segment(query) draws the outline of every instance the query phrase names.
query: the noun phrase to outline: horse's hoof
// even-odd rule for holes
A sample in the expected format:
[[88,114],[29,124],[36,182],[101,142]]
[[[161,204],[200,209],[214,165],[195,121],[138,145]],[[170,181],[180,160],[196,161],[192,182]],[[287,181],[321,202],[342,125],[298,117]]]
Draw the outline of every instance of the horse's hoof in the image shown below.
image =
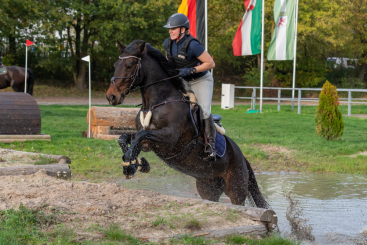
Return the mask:
[[140,171],[143,173],[149,173],[150,171],[150,166],[146,159],[143,157],[139,159],[141,159],[141,167]]
[[134,177],[132,176],[136,173],[137,169],[135,165],[132,165],[128,166],[124,166],[123,169],[123,173],[127,178],[128,179],[132,177]]

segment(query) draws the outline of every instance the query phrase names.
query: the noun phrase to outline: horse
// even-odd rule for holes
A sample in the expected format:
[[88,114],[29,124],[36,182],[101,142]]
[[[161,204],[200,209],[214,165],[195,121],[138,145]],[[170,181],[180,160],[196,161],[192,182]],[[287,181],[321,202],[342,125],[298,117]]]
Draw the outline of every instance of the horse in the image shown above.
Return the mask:
[[[123,153],[124,175],[134,174],[136,167],[142,172],[149,172],[149,165],[144,158],[139,159],[138,155],[142,151],[152,151],[170,167],[185,174],[195,178],[197,190],[202,199],[218,202],[223,192],[230,198],[232,204],[244,206],[247,195],[250,202],[260,208],[271,208],[260,191],[252,168],[236,143],[229,137],[225,135],[226,149],[224,156],[213,161],[204,161],[204,145],[203,127],[200,127],[200,119],[197,112],[192,111],[192,105],[183,94],[187,92],[182,79],[178,77],[177,72],[162,53],[142,40],[135,40],[126,47],[117,41],[118,46],[121,52],[118,59],[114,64],[115,71],[106,95],[107,99],[112,107],[123,103],[124,98],[132,91],[140,89],[142,98],[142,107],[135,120],[137,134],[122,134],[118,140]],[[196,119],[199,123],[194,123],[193,114]],[[150,114],[152,118],[147,120]]]
[[[24,92],[25,74],[25,68],[16,66],[7,66],[6,68],[7,70],[7,74],[1,75],[0,76],[0,89],[3,89],[8,87],[12,87],[13,91],[16,92]],[[34,78],[34,76],[32,70],[28,68],[27,71],[27,90],[26,92],[31,95],[33,94]]]

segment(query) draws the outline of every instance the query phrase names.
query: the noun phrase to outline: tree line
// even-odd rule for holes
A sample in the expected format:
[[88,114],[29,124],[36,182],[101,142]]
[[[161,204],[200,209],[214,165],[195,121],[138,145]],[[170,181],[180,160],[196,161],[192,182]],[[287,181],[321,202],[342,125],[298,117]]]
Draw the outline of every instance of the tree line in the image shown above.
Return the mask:
[[[113,65],[119,54],[116,44],[117,39],[126,45],[136,39],[142,39],[163,51],[163,41],[169,37],[168,30],[163,27],[170,15],[176,12],[182,0],[18,0],[2,0],[0,11],[0,46],[6,47],[3,53],[3,62],[7,65],[25,65],[25,39],[33,40],[36,45],[29,52],[28,63],[38,77],[46,81],[51,80],[62,81],[81,90],[86,88],[87,63],[80,61],[82,57],[91,54],[92,60],[92,80],[95,88],[105,89],[114,72]],[[363,88],[367,87],[365,72],[367,64],[367,0],[315,0],[309,1],[299,0],[296,87],[321,87],[326,80],[339,87],[348,87]],[[239,85],[259,85],[260,73],[260,55],[240,57],[233,56],[232,41],[245,10],[243,0],[208,0],[208,50],[216,63],[214,78],[217,83],[235,83]],[[290,87],[292,83],[293,61],[269,61],[265,60],[264,86],[275,86]],[[265,58],[275,27],[275,22],[273,18],[273,8],[274,0],[265,0]],[[327,57],[344,57],[358,60],[353,69],[326,63]]]

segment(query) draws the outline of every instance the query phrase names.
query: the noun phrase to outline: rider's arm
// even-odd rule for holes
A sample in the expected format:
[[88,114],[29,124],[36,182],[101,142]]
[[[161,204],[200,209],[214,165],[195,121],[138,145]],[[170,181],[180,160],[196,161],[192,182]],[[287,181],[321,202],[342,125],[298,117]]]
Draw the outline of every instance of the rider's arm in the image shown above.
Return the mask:
[[187,53],[190,60],[198,58],[202,63],[201,65],[195,66],[196,72],[203,72],[211,69],[215,67],[215,64],[213,60],[210,56],[209,54],[200,43],[194,40],[190,42],[189,47]]
[[198,72],[203,72],[209,70],[213,68],[215,68],[215,64],[213,60],[210,56],[208,52],[206,51],[205,51],[197,58],[203,63],[200,65],[195,67],[197,73]]

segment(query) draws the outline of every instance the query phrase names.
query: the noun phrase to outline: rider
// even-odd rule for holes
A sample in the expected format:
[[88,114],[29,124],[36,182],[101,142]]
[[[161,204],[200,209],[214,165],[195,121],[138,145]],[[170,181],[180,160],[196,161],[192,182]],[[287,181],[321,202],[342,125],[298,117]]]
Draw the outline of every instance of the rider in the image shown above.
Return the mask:
[[215,63],[208,53],[200,43],[199,41],[189,34],[190,25],[189,20],[184,14],[176,13],[171,16],[164,27],[169,29],[170,38],[166,39],[164,42],[164,48],[166,52],[167,59],[172,62],[176,69],[179,69],[179,75],[186,81],[186,85],[193,91],[197,98],[197,103],[201,106],[205,122],[205,132],[208,143],[205,148],[206,157],[203,159],[207,161],[215,160],[216,155],[215,148],[216,129],[214,123],[211,113],[211,103],[213,92],[213,78],[209,70],[215,67]]

